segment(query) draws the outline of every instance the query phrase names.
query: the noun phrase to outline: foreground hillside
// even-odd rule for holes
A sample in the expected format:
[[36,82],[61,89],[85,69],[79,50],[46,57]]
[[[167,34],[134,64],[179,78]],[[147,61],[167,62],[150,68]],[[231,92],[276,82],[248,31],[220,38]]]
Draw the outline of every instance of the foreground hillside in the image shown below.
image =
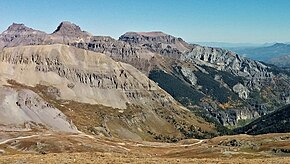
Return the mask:
[[290,150],[290,146],[289,142],[290,134],[271,134],[254,136],[242,135],[216,137],[212,139],[200,140],[193,139],[181,141],[177,143],[146,142],[142,141],[134,142],[126,140],[121,140],[114,138],[110,138],[97,137],[83,134],[65,133],[46,133],[35,135],[25,132],[20,136],[12,132],[8,133],[1,132],[0,147],[0,163],[169,163],[258,163],[288,163],[290,159],[289,154]]
[[257,164],[262,163],[289,163],[290,157],[263,158],[250,159],[240,158],[230,158],[200,159],[191,159],[169,158],[147,157],[130,156],[128,155],[122,155],[111,153],[64,153],[62,154],[51,154],[43,156],[44,155],[20,155],[8,156],[0,157],[0,160],[6,161],[2,163],[15,163],[19,162],[30,163],[36,163],[43,164],[48,162],[51,163],[74,163],[78,164],[87,163],[97,163],[101,164],[114,163],[134,163],[138,164],[143,163],[155,163],[166,164],[170,163],[174,164],[177,163],[190,164],[194,163],[203,164],[213,163],[234,164],[244,164],[253,163]]

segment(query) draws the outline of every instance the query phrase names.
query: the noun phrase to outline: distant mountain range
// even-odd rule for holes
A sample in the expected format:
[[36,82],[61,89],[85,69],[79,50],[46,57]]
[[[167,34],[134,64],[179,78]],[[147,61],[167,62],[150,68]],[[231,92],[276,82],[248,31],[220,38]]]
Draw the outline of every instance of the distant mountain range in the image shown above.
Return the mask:
[[229,48],[241,48],[258,47],[270,46],[276,43],[262,43],[264,44],[256,43],[238,43],[222,42],[192,42],[198,44],[205,46],[212,47]]
[[289,68],[290,66],[290,54],[288,55],[284,55],[272,58],[267,62],[273,64],[274,64],[274,65],[282,67],[286,67]]
[[216,42],[197,42],[197,44],[213,47],[220,47],[233,51],[242,56],[256,60],[261,61],[272,64],[282,67],[289,67],[290,65],[290,43],[267,43],[263,44],[247,43],[236,43]]
[[268,62],[273,58],[274,58],[285,55],[289,55],[290,53],[290,44],[280,43],[276,43],[276,44],[269,46],[260,47],[242,48],[236,48],[232,49],[232,50],[241,55],[244,56],[257,60]]

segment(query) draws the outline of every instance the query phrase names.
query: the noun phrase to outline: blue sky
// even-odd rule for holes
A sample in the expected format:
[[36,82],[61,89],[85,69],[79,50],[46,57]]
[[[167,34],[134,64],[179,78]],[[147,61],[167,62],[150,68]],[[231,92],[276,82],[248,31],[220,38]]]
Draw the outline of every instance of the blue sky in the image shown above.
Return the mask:
[[290,0],[141,0],[41,0],[0,0],[0,31],[4,31],[12,22],[23,23],[28,26],[37,29],[50,33],[54,31],[58,24],[62,21],[69,21],[81,26],[82,29],[90,32],[95,35],[109,35],[115,38],[128,31],[161,31],[176,36],[181,37],[190,42],[197,41],[241,42],[263,43],[266,42],[290,42]]

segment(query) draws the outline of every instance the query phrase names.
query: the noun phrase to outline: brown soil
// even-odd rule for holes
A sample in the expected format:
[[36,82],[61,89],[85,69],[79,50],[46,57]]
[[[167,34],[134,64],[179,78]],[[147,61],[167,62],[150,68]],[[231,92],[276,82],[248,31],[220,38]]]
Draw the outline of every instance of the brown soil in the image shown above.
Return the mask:
[[[255,136],[241,135],[217,137],[209,140],[195,140],[197,139],[186,140],[176,143],[167,143],[153,142],[121,140],[116,138],[98,137],[87,135],[82,133],[80,134],[42,133],[28,132],[22,136],[38,135],[34,137],[22,139],[16,139],[0,145],[0,163],[90,163],[269,163],[277,161],[279,163],[290,163],[290,134],[271,134]],[[0,132],[0,136],[6,136],[0,140],[19,137],[20,135],[14,132]]]
[[290,163],[290,158],[283,157],[279,158],[261,158],[253,159],[237,158],[233,159],[229,158],[223,159],[225,158],[217,158],[213,159],[211,158],[197,159],[171,158],[149,157],[142,157],[126,155],[122,155],[113,153],[100,153],[94,152],[96,153],[63,153],[59,154],[35,155],[31,154],[25,155],[19,155],[5,156],[0,158],[0,162],[3,163],[44,163],[81,163],[79,164],[88,163],[140,163],[156,164],[165,163],[163,164],[170,163],[197,163],[202,164],[215,163],[219,163],[230,164],[237,163],[241,164],[244,163],[246,164],[251,163],[255,164],[262,163]]

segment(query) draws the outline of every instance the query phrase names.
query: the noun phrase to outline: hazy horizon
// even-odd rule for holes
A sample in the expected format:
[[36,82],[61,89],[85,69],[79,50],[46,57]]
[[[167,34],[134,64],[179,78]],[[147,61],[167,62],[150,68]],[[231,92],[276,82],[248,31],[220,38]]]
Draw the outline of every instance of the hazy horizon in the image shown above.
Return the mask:
[[114,0],[103,1],[99,0],[91,0],[83,1],[73,0],[51,1],[45,0],[41,1],[31,0],[22,1],[18,0],[13,0],[9,1],[0,1],[0,31],[3,32],[7,27],[13,23],[22,23],[29,27],[49,33],[53,32],[60,22],[65,21],[70,21],[80,26],[84,30],[96,35],[104,35],[116,38],[128,31],[162,31],[173,36],[180,37],[189,42],[215,42],[238,43],[253,43],[258,44],[279,42],[284,43],[290,41],[290,1],[284,0],[246,0],[240,1],[222,0],[218,1],[212,0],[205,0],[201,1],[193,0],[186,0],[182,1],[174,0],[170,1],[160,0],[137,1],[127,0],[120,1]]

